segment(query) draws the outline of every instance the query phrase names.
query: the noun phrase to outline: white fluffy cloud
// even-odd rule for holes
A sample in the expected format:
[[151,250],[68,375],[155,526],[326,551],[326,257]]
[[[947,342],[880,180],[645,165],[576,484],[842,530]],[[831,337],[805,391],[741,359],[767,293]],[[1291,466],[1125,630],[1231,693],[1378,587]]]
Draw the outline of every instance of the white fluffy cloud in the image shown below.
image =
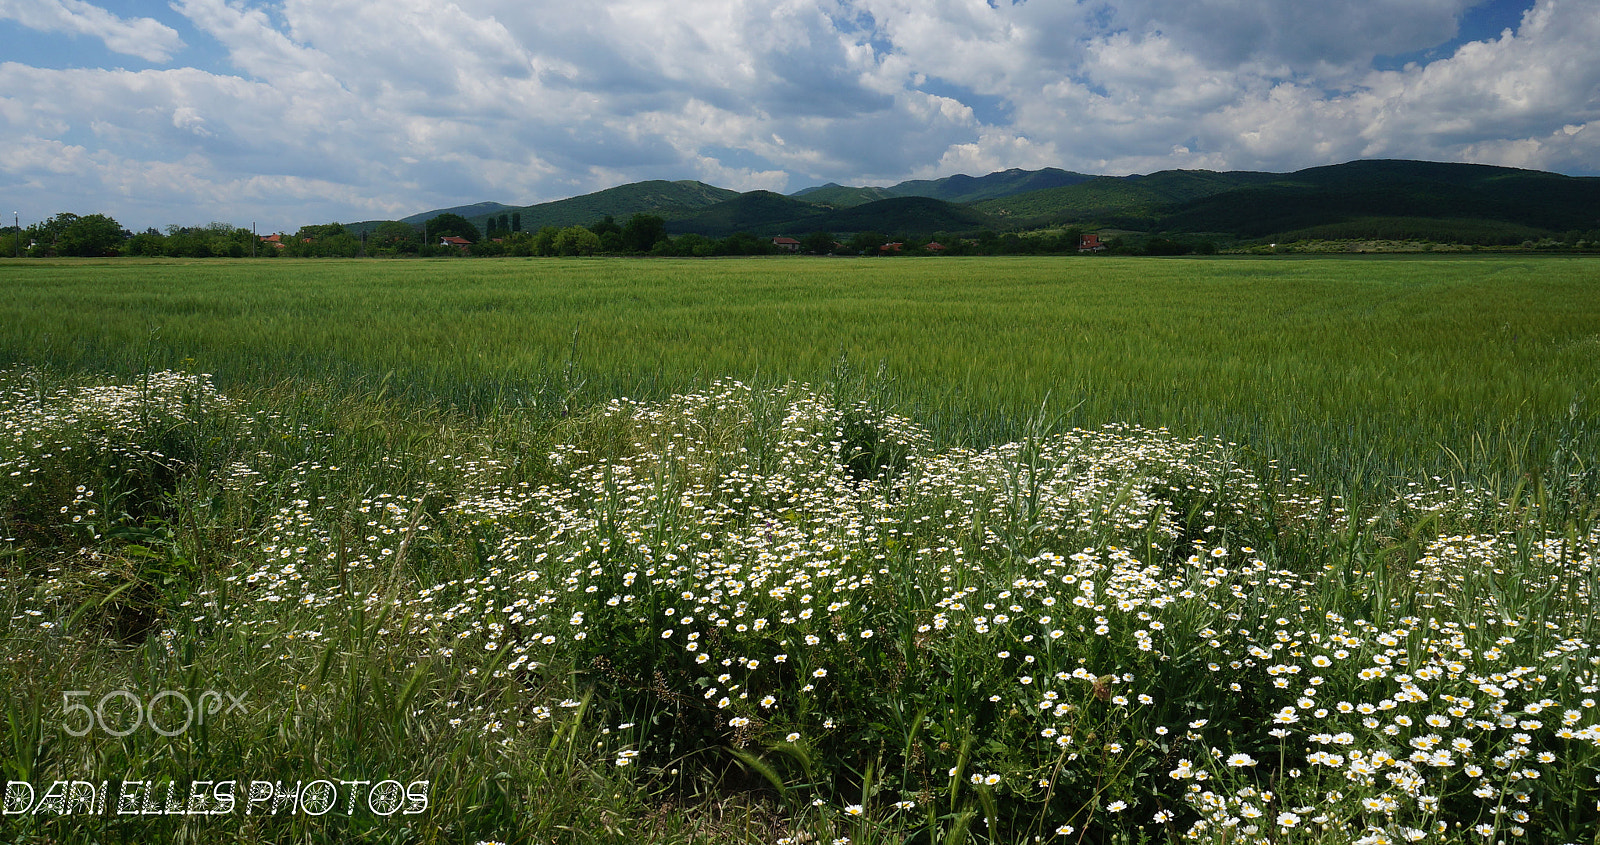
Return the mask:
[[109,50],[155,62],[167,62],[184,45],[176,30],[148,17],[125,19],[83,0],[0,0],[0,20],[10,20],[37,31],[84,35],[101,40]]
[[860,184],[1019,167],[1056,166],[1096,173],[1146,172],[1171,167],[1286,170],[1364,157],[1414,157],[1600,173],[1600,0],[1533,0],[1516,30],[1401,69],[1376,70],[1375,59],[1448,45],[1477,0],[1382,0],[1309,6],[1296,0],[1029,0],[702,0],[573,0],[561,4],[508,0],[173,0],[124,19],[82,0],[0,0],[0,27],[94,36],[111,50],[157,62],[190,55],[184,40],[210,48],[221,60],[170,69],[43,68],[16,61],[0,65],[0,120],[23,153],[0,159],[0,188],[44,210],[109,211],[136,225],[263,217],[273,226],[391,216],[469,201],[537,202],[648,178],[694,178],[738,189],[791,190],[828,180]]

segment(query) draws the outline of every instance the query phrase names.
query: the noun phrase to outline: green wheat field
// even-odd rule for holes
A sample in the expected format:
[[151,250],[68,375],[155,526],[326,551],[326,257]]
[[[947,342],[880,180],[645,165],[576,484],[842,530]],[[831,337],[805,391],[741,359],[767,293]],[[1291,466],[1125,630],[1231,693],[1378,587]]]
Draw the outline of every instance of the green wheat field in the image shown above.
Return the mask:
[[1600,260],[1469,255],[1397,258],[219,261],[0,261],[0,680],[6,691],[0,748],[6,790],[0,842],[713,843],[1600,842]]

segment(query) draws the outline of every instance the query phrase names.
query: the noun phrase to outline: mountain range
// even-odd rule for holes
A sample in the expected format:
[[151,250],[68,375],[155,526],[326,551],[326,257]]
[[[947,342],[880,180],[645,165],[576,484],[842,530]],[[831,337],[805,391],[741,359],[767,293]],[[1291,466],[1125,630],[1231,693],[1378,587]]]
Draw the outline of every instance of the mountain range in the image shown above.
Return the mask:
[[765,191],[740,193],[694,181],[651,181],[628,184],[573,198],[527,206],[482,203],[415,214],[403,221],[417,225],[442,212],[461,214],[483,230],[491,218],[518,214],[523,231],[588,224],[609,215],[620,223],[637,212],[665,217],[669,232],[721,237],[743,231],[764,237],[826,231],[840,236],[868,230],[906,237],[1070,227],[1259,239],[1391,237],[1404,232],[1434,240],[1510,242],[1561,232],[1600,230],[1600,179],[1494,166],[1397,160],[1363,160],[1282,174],[1248,171],[1172,170],[1133,176],[1094,176],[1052,168],[909,181],[885,187],[826,184],[784,195]]

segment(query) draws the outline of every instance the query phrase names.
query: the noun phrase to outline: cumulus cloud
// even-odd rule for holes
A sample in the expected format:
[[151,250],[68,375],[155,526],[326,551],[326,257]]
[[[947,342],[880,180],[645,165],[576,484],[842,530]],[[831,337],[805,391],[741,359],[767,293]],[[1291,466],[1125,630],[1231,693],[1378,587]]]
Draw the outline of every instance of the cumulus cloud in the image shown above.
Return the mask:
[[11,20],[34,30],[87,36],[99,39],[112,51],[157,63],[165,63],[185,45],[176,30],[148,17],[125,19],[83,0],[0,0],[0,20]]
[[1435,46],[1455,36],[1462,13],[1486,0],[1364,0],[1354,3],[1311,3],[1276,0],[1123,0],[1114,4],[1113,21],[1138,34],[1158,32],[1207,64],[1231,66],[1257,62],[1301,72],[1338,73],[1339,68],[1368,64],[1375,56],[1400,54]]
[[[219,47],[224,63],[164,70],[41,69],[14,62],[0,67],[0,121],[37,151],[75,162],[72,190],[124,198],[177,194],[116,171],[155,173],[221,209],[253,201],[315,213],[355,220],[485,199],[528,204],[649,178],[694,178],[738,189],[790,190],[825,181],[865,184],[1021,167],[1054,166],[1094,173],[1148,172],[1169,167],[1288,170],[1364,157],[1410,157],[1547,167],[1575,173],[1600,172],[1600,59],[1600,1],[1535,0],[1515,30],[1403,68],[1377,71],[1375,57],[1435,50],[1450,41],[1479,0],[1388,0],[1308,6],[1295,0],[1068,0],[1016,3],[981,0],[706,0],[688,7],[674,0],[574,0],[557,9],[520,0],[172,0],[167,13]],[[168,58],[183,46],[174,29],[151,18],[121,19],[80,0],[0,0],[0,17],[32,28],[95,34],[113,48]],[[45,185],[44,176],[19,176],[17,160],[0,160],[6,178]],[[213,220],[220,210],[182,215]]]

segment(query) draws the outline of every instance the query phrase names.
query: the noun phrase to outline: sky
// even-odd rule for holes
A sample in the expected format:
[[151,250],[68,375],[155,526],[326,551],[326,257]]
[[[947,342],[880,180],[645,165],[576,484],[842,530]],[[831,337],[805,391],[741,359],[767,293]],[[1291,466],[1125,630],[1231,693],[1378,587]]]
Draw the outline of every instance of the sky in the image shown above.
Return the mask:
[[831,181],[858,186],[1043,166],[1112,176],[1177,168],[1284,172],[1367,157],[1462,161],[1600,176],[1600,0],[644,0],[0,0],[0,206],[28,224],[60,212],[109,214],[130,229],[225,222],[271,232],[317,223],[386,219],[483,200],[530,205],[647,179],[694,179],[730,189],[790,192]]

